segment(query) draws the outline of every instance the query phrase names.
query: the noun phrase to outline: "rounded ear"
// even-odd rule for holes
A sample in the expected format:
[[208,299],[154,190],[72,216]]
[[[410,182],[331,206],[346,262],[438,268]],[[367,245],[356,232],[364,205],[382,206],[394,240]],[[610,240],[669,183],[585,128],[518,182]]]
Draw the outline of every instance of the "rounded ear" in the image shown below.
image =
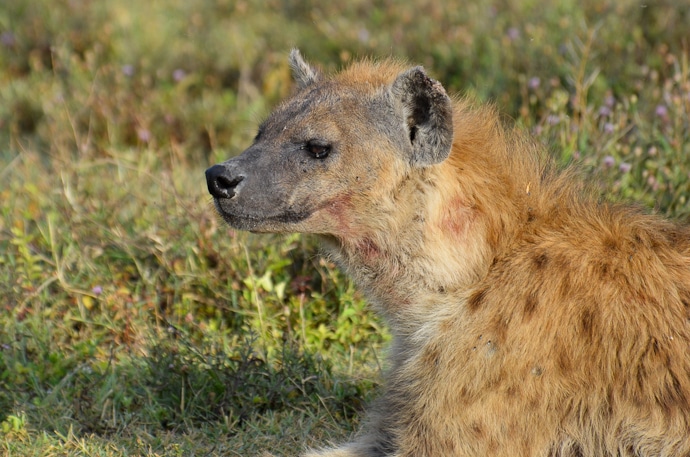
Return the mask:
[[404,72],[397,77],[391,88],[393,97],[401,103],[412,149],[411,164],[422,167],[432,165],[443,161],[449,156],[453,140],[453,124],[452,103],[441,84],[427,75],[422,67],[418,66]]
[[292,71],[293,78],[297,84],[298,88],[302,89],[318,81],[320,78],[319,72],[304,60],[299,50],[295,48],[291,50],[289,57],[289,65]]

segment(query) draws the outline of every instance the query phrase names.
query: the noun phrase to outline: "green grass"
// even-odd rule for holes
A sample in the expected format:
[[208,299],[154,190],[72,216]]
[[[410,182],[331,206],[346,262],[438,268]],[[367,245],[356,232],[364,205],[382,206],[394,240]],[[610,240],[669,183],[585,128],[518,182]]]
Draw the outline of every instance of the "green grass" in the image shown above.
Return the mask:
[[690,68],[687,32],[690,10],[688,2],[566,1],[554,6],[532,0],[439,2],[411,1],[402,5],[360,0],[327,5],[323,2],[196,0],[83,2],[63,0],[15,1],[0,4],[0,451],[9,456],[229,455],[294,454],[305,446],[346,439],[357,427],[364,404],[374,396],[388,337],[382,322],[368,312],[364,298],[330,262],[320,258],[314,240],[297,236],[254,236],[229,230],[216,216],[205,188],[204,168],[239,152],[250,143],[260,118],[292,89],[286,57],[291,46],[299,46],[307,58],[331,72],[360,56],[396,56],[424,65],[450,89],[496,103],[514,121],[548,145],[563,163],[575,162],[607,198],[635,200],[660,213],[679,218],[690,216]]

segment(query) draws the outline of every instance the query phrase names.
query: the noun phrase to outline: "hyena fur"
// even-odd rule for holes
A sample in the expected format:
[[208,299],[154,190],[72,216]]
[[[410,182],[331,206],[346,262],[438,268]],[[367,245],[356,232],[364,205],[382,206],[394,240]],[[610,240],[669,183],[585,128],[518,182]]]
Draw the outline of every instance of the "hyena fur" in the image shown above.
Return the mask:
[[208,169],[205,176],[218,213],[234,228],[256,232],[300,232],[318,235],[337,263],[350,275],[390,326],[393,338],[383,389],[358,436],[348,445],[305,454],[326,457],[385,457],[511,456],[610,457],[690,456],[690,229],[630,206],[598,201],[572,170],[558,170],[541,147],[515,128],[505,126],[493,108],[450,96],[422,67],[408,67],[394,60],[357,62],[333,76],[323,75],[293,50],[289,60],[298,89],[263,121],[252,145],[243,154]]

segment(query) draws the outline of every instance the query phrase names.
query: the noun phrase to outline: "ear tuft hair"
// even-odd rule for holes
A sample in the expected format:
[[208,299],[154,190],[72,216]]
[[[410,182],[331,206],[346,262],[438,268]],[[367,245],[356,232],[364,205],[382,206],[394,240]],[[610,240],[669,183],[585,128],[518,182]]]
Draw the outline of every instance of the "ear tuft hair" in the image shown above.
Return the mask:
[[297,84],[298,88],[302,89],[318,81],[320,78],[319,72],[305,61],[298,49],[295,48],[291,50],[289,57],[289,65],[292,71],[293,78]]

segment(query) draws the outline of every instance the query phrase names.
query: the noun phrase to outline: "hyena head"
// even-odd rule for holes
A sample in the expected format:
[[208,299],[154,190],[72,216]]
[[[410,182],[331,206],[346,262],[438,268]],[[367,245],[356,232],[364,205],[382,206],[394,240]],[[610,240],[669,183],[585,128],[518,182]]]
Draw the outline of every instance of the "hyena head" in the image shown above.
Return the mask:
[[340,236],[352,235],[363,228],[358,225],[376,216],[378,202],[393,193],[402,180],[411,173],[443,161],[450,153],[453,135],[451,101],[440,84],[427,76],[421,67],[406,69],[395,63],[359,63],[332,77],[325,77],[304,61],[297,50],[293,50],[289,61],[297,87],[296,93],[278,106],[260,127],[252,145],[239,156],[213,166],[206,171],[207,185],[220,215],[234,228],[259,232],[298,232]]

